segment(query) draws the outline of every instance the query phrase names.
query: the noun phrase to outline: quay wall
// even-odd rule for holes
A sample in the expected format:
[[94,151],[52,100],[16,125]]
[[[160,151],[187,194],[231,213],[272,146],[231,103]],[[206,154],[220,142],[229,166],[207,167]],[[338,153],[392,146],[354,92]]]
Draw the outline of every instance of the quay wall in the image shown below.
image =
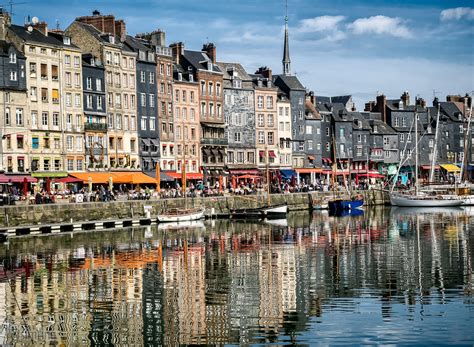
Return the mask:
[[[180,198],[176,199],[168,199],[104,202],[82,203],[61,203],[41,205],[21,205],[0,207],[0,227],[9,227],[56,224],[89,221],[133,219],[146,218],[145,206],[150,206],[152,218],[167,208],[185,208],[185,199]],[[202,206],[206,208],[206,217],[220,217],[228,215],[231,209],[237,208],[255,208],[265,206],[268,202],[268,197],[259,195],[244,196],[232,195],[232,196],[197,198],[187,198],[187,207]],[[273,194],[269,197],[271,206],[287,203],[290,211],[311,209],[312,204],[317,204],[325,198],[332,196],[331,192],[310,192],[312,193]],[[379,205],[386,204],[389,200],[385,193],[381,191],[374,190],[360,192],[364,197],[366,205]]]

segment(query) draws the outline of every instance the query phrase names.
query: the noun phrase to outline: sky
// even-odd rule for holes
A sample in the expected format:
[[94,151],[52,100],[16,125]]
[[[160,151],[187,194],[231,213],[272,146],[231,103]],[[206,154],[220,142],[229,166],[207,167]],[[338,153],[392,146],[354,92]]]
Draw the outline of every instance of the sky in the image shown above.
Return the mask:
[[[435,95],[444,101],[446,95],[474,93],[474,10],[472,1],[448,0],[429,1],[425,0],[366,0],[360,1],[338,0],[288,0],[288,13],[291,65],[292,71],[307,89],[318,95],[330,96],[352,94],[359,110],[363,109],[364,103],[374,99],[379,92],[390,98],[399,98],[404,91],[409,91],[412,102],[418,95],[431,103]],[[95,8],[103,14],[114,14],[116,18],[126,20],[129,35],[159,29],[166,32],[167,44],[178,41],[184,42],[185,49],[200,50],[206,41],[216,44],[218,61],[241,63],[250,74],[262,66],[269,66],[275,74],[281,73],[285,10],[285,0],[138,0],[134,1],[112,0],[101,1],[83,0],[18,0],[13,9],[15,23],[22,24],[29,15],[48,22],[51,27],[58,25],[64,30],[77,16],[90,15]]]

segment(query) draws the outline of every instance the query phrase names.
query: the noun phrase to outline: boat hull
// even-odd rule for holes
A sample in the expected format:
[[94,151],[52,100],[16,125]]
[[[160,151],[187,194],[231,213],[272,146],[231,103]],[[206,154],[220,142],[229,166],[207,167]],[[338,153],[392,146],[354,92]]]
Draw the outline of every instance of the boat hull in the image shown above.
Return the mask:
[[167,213],[159,214],[157,218],[159,222],[181,222],[188,221],[199,220],[204,218],[204,209],[199,209],[197,210],[192,210],[188,212],[184,211],[178,214],[172,213]]
[[408,207],[450,207],[459,206],[464,202],[460,199],[441,199],[419,198],[407,197],[400,195],[391,195],[390,198],[391,203],[393,206]]
[[462,205],[467,206],[473,206],[474,204],[474,195],[469,195],[465,196],[460,196],[460,198],[463,202],[462,201]]
[[356,209],[363,206],[364,201],[361,199],[347,200],[342,199],[338,200],[333,200],[328,202],[328,206],[330,211],[336,211],[351,210]]
[[288,212],[288,207],[285,203],[285,205],[283,205],[272,207],[265,208],[261,209],[262,216],[265,218],[270,219],[278,219],[286,217],[286,216]]

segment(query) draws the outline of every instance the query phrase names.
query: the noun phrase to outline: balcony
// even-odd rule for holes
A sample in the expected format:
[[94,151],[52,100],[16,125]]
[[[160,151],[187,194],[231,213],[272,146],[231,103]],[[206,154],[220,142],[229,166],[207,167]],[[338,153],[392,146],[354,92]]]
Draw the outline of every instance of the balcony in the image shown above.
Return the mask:
[[107,132],[107,124],[103,123],[84,123],[84,130],[87,131],[92,131]]
[[225,146],[229,145],[228,144],[228,140],[225,138],[202,138],[201,140],[201,144],[204,145]]

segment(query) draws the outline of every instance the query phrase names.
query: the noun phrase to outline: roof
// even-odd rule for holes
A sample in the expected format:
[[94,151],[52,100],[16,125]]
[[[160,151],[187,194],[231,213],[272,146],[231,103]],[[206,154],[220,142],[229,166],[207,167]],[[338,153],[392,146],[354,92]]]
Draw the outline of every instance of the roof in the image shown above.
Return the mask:
[[230,72],[234,70],[235,71],[237,72],[238,78],[239,78],[243,81],[251,81],[252,79],[240,63],[233,63],[217,62],[216,64],[223,73],[223,78],[226,79],[232,79]]
[[31,42],[55,46],[62,46],[62,42],[61,42],[53,36],[48,35],[48,36],[44,35],[43,33],[38,30],[33,28],[30,32],[28,29],[22,26],[15,25],[11,25],[9,28],[13,33],[21,39],[26,42]]
[[[120,44],[112,43],[108,40],[109,35],[111,34],[104,33],[99,30],[94,26],[93,25],[77,21],[73,22],[77,25],[78,25],[88,32],[100,42],[115,46],[120,47]],[[120,42],[116,36],[115,38],[115,42]]]
[[[356,130],[369,130],[370,132],[371,128],[370,124],[368,121],[364,116],[364,115],[359,112],[350,112],[350,114],[353,120],[353,129]],[[360,123],[363,126],[359,126]]]
[[351,100],[352,96],[350,95],[346,95],[342,96],[337,96],[331,97],[331,102],[336,103],[341,103],[345,105]]
[[460,103],[461,107],[460,109],[457,104],[458,103],[452,102],[440,102],[440,108],[441,112],[448,116],[453,120],[459,121],[459,116],[460,112],[462,115],[462,103]]
[[[104,70],[105,68],[101,61],[96,57],[89,53],[84,53],[86,54],[82,54],[82,64],[84,67],[88,67],[101,69]],[[93,66],[91,63],[91,59],[94,58],[95,62],[95,63]]]
[[373,129],[373,126],[377,126],[377,134],[388,135],[398,135],[398,133],[392,128],[384,122],[382,120],[376,119],[372,119],[368,121],[372,127]]
[[[183,55],[187,62],[195,68],[199,70],[208,70],[209,72],[207,64],[209,62],[213,63],[212,62],[211,60],[205,52],[200,51],[196,51],[184,50]],[[218,68],[216,64],[212,64],[212,72],[222,73],[221,72],[219,68]]]
[[80,48],[72,43],[72,40],[70,40],[70,45],[64,44],[64,37],[69,37],[69,36],[62,33],[56,32],[48,32],[48,36],[52,37],[58,40],[59,44],[64,47],[69,47],[74,49],[79,50]]
[[305,109],[306,117],[308,117],[310,119],[317,120],[321,120],[321,116],[311,101],[312,100],[306,100],[305,103]]
[[278,80],[281,80],[289,89],[296,90],[301,90],[306,91],[306,89],[300,82],[296,76],[286,75],[274,75],[274,83],[277,83]]
[[[184,69],[181,65],[175,64],[173,64],[173,74],[174,82],[177,83],[184,82],[191,83],[197,83],[197,81],[193,79],[193,81],[191,82],[189,77],[190,77],[191,74],[194,78],[193,72],[188,71]],[[181,73],[182,79],[182,81],[179,81],[178,78],[178,74]]]
[[25,57],[22,52],[21,52],[11,43],[7,42],[3,40],[0,40],[0,56],[9,56],[10,50],[11,49],[13,49],[15,52],[17,56],[17,58],[21,58],[25,59]]

